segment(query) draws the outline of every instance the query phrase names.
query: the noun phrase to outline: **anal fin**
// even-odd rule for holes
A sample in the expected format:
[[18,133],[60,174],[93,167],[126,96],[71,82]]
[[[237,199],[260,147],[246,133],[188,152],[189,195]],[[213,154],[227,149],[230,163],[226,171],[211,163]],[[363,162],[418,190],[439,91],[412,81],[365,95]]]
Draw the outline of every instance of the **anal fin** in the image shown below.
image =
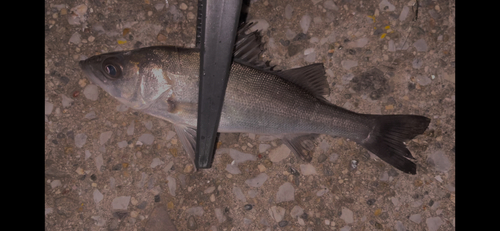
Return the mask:
[[282,139],[285,145],[290,148],[293,153],[301,159],[306,162],[310,162],[312,159],[314,149],[316,145],[314,140],[320,135],[318,134],[286,134]]

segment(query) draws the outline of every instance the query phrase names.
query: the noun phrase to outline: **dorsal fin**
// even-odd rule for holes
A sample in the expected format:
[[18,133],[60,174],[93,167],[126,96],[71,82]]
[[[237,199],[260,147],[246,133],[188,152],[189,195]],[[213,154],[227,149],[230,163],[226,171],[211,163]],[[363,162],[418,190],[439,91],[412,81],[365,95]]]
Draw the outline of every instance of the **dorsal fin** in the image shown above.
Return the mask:
[[236,37],[234,52],[234,58],[238,61],[258,68],[263,70],[272,71],[274,66],[273,67],[269,66],[269,61],[266,62],[261,60],[260,54],[265,50],[263,47],[264,45],[261,41],[262,37],[259,31],[254,31],[247,34],[247,32],[255,23],[241,24]]
[[324,67],[322,63],[316,63],[302,67],[280,71],[275,73],[277,75],[303,88],[317,98],[324,99],[323,95],[324,96],[328,96],[330,91],[328,83],[326,79]]

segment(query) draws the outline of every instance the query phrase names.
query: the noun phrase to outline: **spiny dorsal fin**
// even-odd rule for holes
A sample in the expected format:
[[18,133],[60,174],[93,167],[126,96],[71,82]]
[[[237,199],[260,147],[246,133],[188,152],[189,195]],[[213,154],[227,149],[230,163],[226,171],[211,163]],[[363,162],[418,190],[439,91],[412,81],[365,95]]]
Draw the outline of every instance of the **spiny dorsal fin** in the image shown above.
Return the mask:
[[272,67],[269,66],[269,62],[262,61],[260,55],[264,50],[263,46],[265,45],[261,41],[262,37],[259,31],[254,31],[247,34],[247,31],[256,23],[243,23],[238,30],[235,43],[234,54],[234,58],[238,61],[258,68],[263,70],[272,71],[274,66]]
[[303,88],[310,93],[316,97],[321,99],[325,96],[329,95],[329,91],[330,91],[328,83],[326,79],[324,67],[322,63],[316,63],[307,66],[291,69],[281,71],[275,73],[279,76]]

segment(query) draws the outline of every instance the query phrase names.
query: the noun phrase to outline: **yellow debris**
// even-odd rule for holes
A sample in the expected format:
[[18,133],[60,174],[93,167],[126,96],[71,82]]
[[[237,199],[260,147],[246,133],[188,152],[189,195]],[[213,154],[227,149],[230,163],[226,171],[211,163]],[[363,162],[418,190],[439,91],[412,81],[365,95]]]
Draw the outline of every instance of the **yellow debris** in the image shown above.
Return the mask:
[[382,40],[384,38],[386,38],[384,37],[388,34],[384,33],[381,35]]
[[381,209],[377,209],[374,213],[375,216],[379,216],[381,213]]
[[367,17],[371,18],[375,23],[376,21],[375,16],[373,16],[367,15]]
[[386,26],[385,29],[390,29],[390,26]]
[[120,39],[116,42],[118,42],[118,44],[121,44],[119,45],[127,43],[127,41],[122,39]]

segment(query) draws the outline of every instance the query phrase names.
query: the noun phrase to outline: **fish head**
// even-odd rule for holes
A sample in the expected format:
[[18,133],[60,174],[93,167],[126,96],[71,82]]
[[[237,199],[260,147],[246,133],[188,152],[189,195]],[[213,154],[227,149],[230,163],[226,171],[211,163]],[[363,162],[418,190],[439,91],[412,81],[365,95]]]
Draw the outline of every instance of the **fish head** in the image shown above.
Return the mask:
[[97,55],[79,62],[80,67],[90,81],[97,85],[112,96],[125,105],[134,109],[141,110],[150,107],[153,102],[160,97],[172,93],[172,82],[168,76],[160,58],[151,57],[152,53],[139,50],[115,52]]

